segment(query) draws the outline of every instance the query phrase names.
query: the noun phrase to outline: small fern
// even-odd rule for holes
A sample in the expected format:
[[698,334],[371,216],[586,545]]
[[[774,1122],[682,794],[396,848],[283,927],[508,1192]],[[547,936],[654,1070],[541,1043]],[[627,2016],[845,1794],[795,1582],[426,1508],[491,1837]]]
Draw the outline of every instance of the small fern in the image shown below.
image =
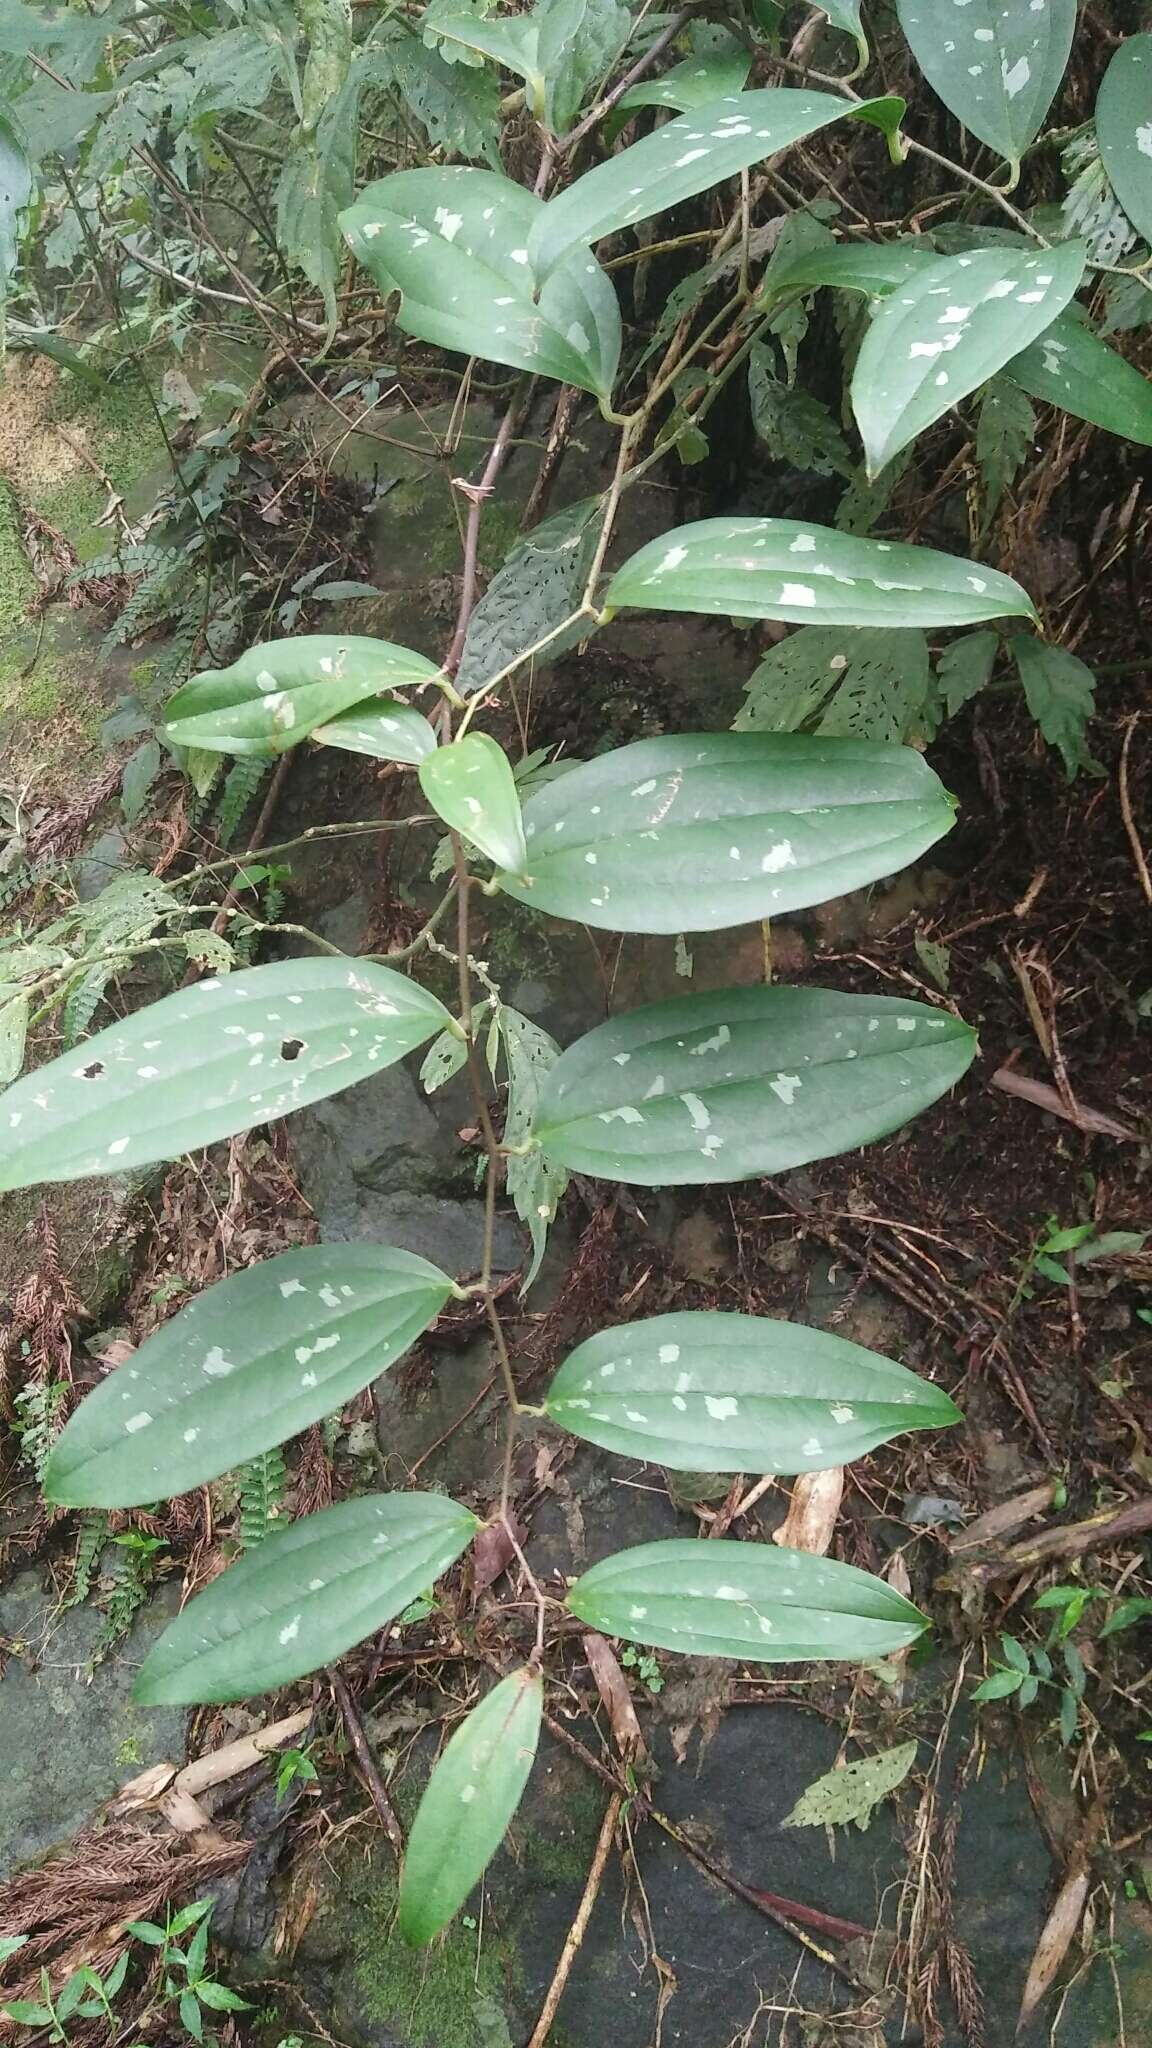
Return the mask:
[[72,1588],[64,1603],[65,1609],[81,1605],[88,1597],[102,1549],[107,1539],[108,1515],[98,1509],[82,1514],[73,1564]]
[[245,813],[268,774],[272,764],[269,759],[259,756],[244,756],[234,761],[226,776],[216,815],[216,834],[221,845],[229,846]]
[[176,609],[182,583],[187,570],[186,560],[178,550],[154,548],[148,551],[152,558],[139,585],[105,636],[102,651],[126,644],[148,625],[159,623]]
[[237,1476],[239,1491],[240,1541],[243,1549],[250,1549],[261,1543],[270,1532],[284,1502],[286,1490],[286,1470],[282,1451],[277,1446],[238,1470]]
[[20,1460],[38,1483],[42,1482],[49,1455],[60,1430],[61,1407],[67,1390],[66,1381],[29,1382],[14,1397],[14,1428],[20,1440]]
[[64,1048],[70,1051],[88,1030],[112,974],[111,965],[103,964],[86,971],[72,984],[63,1007],[61,1025]]
[[167,1547],[164,1539],[144,1536],[133,1529],[112,1539],[113,1554],[109,1588],[104,1599],[104,1621],[90,1656],[88,1667],[89,1674],[129,1632],[137,1614],[148,1598],[155,1576],[156,1554]]

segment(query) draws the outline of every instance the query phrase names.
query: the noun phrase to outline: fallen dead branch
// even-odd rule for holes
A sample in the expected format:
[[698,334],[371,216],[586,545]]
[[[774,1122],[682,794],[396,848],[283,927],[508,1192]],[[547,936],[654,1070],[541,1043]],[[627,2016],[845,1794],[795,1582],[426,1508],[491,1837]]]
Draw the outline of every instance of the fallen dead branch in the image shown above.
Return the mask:
[[583,1941],[599,1891],[624,1802],[624,1795],[617,1791],[611,1797],[605,1810],[595,1850],[582,1896],[559,1959],[528,2048],[542,2048],[548,2039],[575,1960]]
[[998,1558],[965,1568],[963,1576],[983,1584],[1017,1576],[1023,1572],[1057,1561],[1082,1556],[1090,1551],[1140,1535],[1152,1528],[1152,1497],[1145,1497],[1101,1512],[1081,1522],[1045,1531],[1035,1537],[1012,1546]]
[[346,1682],[338,1670],[332,1667],[328,1674],[333,1696],[341,1715],[361,1776],[391,1847],[398,1861],[403,1857],[404,1842],[400,1824],[385,1786],[358,1712]]
[[1112,1137],[1120,1141],[1139,1142],[1139,1133],[1115,1119],[1078,1102],[1073,1105],[1066,1101],[1054,1086],[1019,1074],[1012,1067],[1002,1066],[991,1076],[991,1085],[1003,1092],[1023,1100],[1070,1123],[1086,1133]]

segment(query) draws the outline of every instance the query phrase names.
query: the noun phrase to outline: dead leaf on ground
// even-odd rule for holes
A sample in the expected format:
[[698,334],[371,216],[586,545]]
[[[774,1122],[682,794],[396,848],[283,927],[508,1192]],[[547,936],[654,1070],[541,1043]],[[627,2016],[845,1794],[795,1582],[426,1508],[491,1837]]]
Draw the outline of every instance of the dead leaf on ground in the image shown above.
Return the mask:
[[1043,1929],[1032,1960],[1021,2003],[1016,2032],[1022,2031],[1053,1984],[1081,1921],[1090,1883],[1087,1869],[1079,1869],[1069,1875],[1062,1886]]
[[644,1753],[644,1746],[639,1722],[622,1669],[610,1645],[604,1637],[590,1631],[582,1637],[582,1645],[600,1697],[608,1713],[614,1741],[622,1757],[628,1761]]
[[525,1532],[513,1515],[507,1517],[509,1526],[502,1520],[482,1528],[474,1540],[472,1547],[473,1587],[477,1594],[485,1590],[498,1579],[515,1556],[515,1544],[523,1545]]
[[951,1547],[953,1554],[978,1548],[1006,1537],[1051,1506],[1056,1496],[1057,1481],[1047,1481],[993,1507],[951,1538]]
[[845,1480],[844,1468],[838,1467],[800,1474],[794,1482],[789,1509],[785,1521],[773,1534],[773,1541],[779,1545],[805,1551],[815,1555],[826,1555],[831,1543],[842,1499]]

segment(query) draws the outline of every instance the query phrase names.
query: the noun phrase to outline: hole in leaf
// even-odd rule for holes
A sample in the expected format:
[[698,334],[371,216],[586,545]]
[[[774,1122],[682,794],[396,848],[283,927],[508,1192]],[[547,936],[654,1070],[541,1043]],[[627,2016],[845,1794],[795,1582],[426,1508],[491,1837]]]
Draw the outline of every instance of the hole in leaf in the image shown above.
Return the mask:
[[94,1079],[102,1076],[105,1071],[104,1063],[99,1060],[95,1060],[81,1070],[84,1079]]
[[287,1061],[294,1061],[305,1048],[305,1043],[297,1038],[288,1038],[282,1042],[280,1050],[282,1058]]

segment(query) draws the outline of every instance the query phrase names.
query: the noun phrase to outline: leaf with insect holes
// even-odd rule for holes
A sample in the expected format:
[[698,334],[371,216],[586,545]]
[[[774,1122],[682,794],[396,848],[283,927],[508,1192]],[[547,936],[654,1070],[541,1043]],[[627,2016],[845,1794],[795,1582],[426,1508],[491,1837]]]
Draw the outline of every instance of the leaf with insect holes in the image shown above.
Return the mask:
[[855,1148],[897,1129],[956,1083],[975,1055],[975,1034],[953,1015],[904,1001],[774,985],[723,989],[650,1004],[601,1025],[568,1047],[546,1080],[534,1133],[549,1161],[625,1184],[659,1186],[724,1183],[786,1169]]
[[144,1705],[234,1701],[278,1688],[334,1660],[359,1641],[385,1627],[453,1563],[473,1539],[480,1525],[467,1509],[441,1494],[407,1492],[355,1498],[272,1532],[187,1604],[147,1656],[135,1684],[135,1698]]
[[312,738],[319,743],[381,760],[415,767],[437,747],[436,733],[424,716],[398,698],[387,696],[356,705],[313,729]]
[[967,395],[986,382],[1047,329],[1072,298],[1083,275],[1087,253],[1082,242],[1071,242],[1029,256],[1000,246],[944,258],[884,297],[864,338],[851,379],[851,402],[865,448],[869,473],[874,477],[895,454]]
[[453,1289],[450,1278],[421,1258],[387,1245],[333,1244],[302,1247],[248,1268],[209,1288],[151,1336],[89,1394],[71,1417],[51,1454],[43,1485],[46,1496],[59,1505],[112,1508],[139,1505],[201,1485],[271,1449],[344,1404],[397,1361],[438,1313]]
[[1114,52],[1099,90],[1095,111],[1096,131],[1100,153],[1109,181],[1128,218],[1146,240],[1152,240],[1152,33],[1128,35]]
[[547,276],[575,250],[662,212],[726,180],[840,119],[855,118],[883,129],[892,148],[906,104],[900,98],[886,97],[851,102],[835,95],[782,88],[725,94],[693,108],[583,174],[541,209],[529,241],[529,259],[540,276]]
[[0,1085],[5,1085],[17,1077],[23,1064],[30,1011],[29,996],[25,990],[14,984],[0,984]]
[[695,52],[655,79],[643,79],[629,89],[616,104],[615,116],[623,116],[635,109],[648,106],[671,107],[680,113],[742,91],[750,71],[752,60],[748,45],[728,31],[704,24],[689,32],[699,44]]
[[949,1427],[960,1415],[946,1393],[892,1361],[826,1332],[781,1320],[705,1310],[665,1315],[602,1331],[570,1353],[551,1384],[544,1404],[550,1417],[577,1437],[618,1453],[681,1471],[748,1471],[795,1474],[848,1463],[906,1430]]
[[[548,1033],[512,1007],[501,1003],[496,1019],[506,1066],[507,1090],[504,1142],[508,1147],[517,1148],[529,1140],[545,1077],[560,1057],[560,1047]],[[520,1292],[526,1292],[535,1279],[546,1247],[548,1230],[569,1181],[566,1170],[550,1166],[536,1147],[521,1155],[511,1150],[505,1161],[505,1184],[518,1216],[530,1232],[534,1252]]]
[[877,1807],[906,1779],[916,1760],[918,1745],[916,1739],[845,1765],[837,1766],[808,1786],[780,1825],[787,1827],[855,1825],[862,1831],[867,1829]]
[[591,496],[563,509],[522,536],[511,550],[472,613],[456,678],[457,689],[469,697],[532,648],[539,649],[531,658],[537,673],[596,627],[590,614],[567,626],[580,604],[600,527],[600,499]]
[[1044,738],[1060,752],[1069,781],[1082,769],[1095,766],[1084,744],[1087,725],[1095,710],[1095,677],[1089,666],[1066,650],[1023,635],[1013,635],[1008,643],[1008,652],[1014,657],[1028,706]]
[[600,755],[539,790],[524,807],[527,853],[520,873],[500,877],[506,893],[539,910],[610,930],[669,934],[720,929],[818,903],[901,869],[951,829],[956,812],[946,792],[921,755],[910,749],[804,737],[729,732],[675,735],[637,742]]
[[1152,382],[1099,337],[1072,307],[1043,335],[1006,365],[1003,373],[1033,398],[1052,404],[1096,426],[1146,446],[1152,445]]
[[933,690],[925,634],[915,629],[855,629],[804,627],[769,650],[745,686],[747,700],[733,723],[738,731],[786,733],[808,725],[818,734],[832,737],[835,746],[825,743],[834,758],[846,736],[860,742],[902,742],[920,734]]
[[500,746],[489,735],[472,733],[437,749],[419,764],[421,789],[438,816],[452,829],[458,831],[499,868],[521,873],[528,860],[519,798],[510,763]]
[[807,522],[769,518],[730,517],[704,520],[666,532],[641,548],[613,576],[603,602],[611,611],[626,607],[835,625],[925,627],[967,624],[1004,616],[1037,617],[1031,599],[1011,578],[993,569],[922,547],[858,538]]
[[410,649],[362,636],[307,635],[257,644],[227,668],[197,674],[170,699],[162,734],[171,744],[238,754],[280,754],[346,710],[399,688],[427,682],[439,673],[433,663]]
[[398,1060],[443,1029],[457,1029],[443,1005],[415,982],[374,962],[336,956],[277,962],[181,988],[16,1082],[0,1096],[0,1190],[111,1173],[180,1156],[334,1094]]
[[530,239],[545,203],[523,187],[496,173],[455,165],[401,172],[368,186],[341,216],[341,227],[351,249],[384,293],[401,292],[397,321],[404,331],[435,345],[557,379],[605,399],[612,390],[621,345],[621,323],[615,292],[606,274],[586,249],[574,250],[546,276],[529,258]]
[[946,106],[971,133],[1015,167],[1039,131],[1064,76],[1076,26],[1078,0],[967,0],[964,8],[934,0],[896,0],[900,24],[920,69]]
[[679,1539],[642,1545],[608,1557],[583,1574],[569,1590],[566,1604],[582,1621],[606,1635],[685,1654],[765,1662],[848,1660],[859,1662],[888,1655],[915,1642],[928,1625],[926,1617],[884,1581],[856,1568],[807,1553],[764,1544],[720,1540]]
[[434,1769],[413,1822],[404,1859],[399,1902],[399,1926],[405,1941],[423,1946],[441,1930],[465,1902],[496,1851],[519,1804],[536,1753],[543,1710],[543,1685],[540,1671],[523,1668],[500,1681],[469,1714],[450,1739]]

